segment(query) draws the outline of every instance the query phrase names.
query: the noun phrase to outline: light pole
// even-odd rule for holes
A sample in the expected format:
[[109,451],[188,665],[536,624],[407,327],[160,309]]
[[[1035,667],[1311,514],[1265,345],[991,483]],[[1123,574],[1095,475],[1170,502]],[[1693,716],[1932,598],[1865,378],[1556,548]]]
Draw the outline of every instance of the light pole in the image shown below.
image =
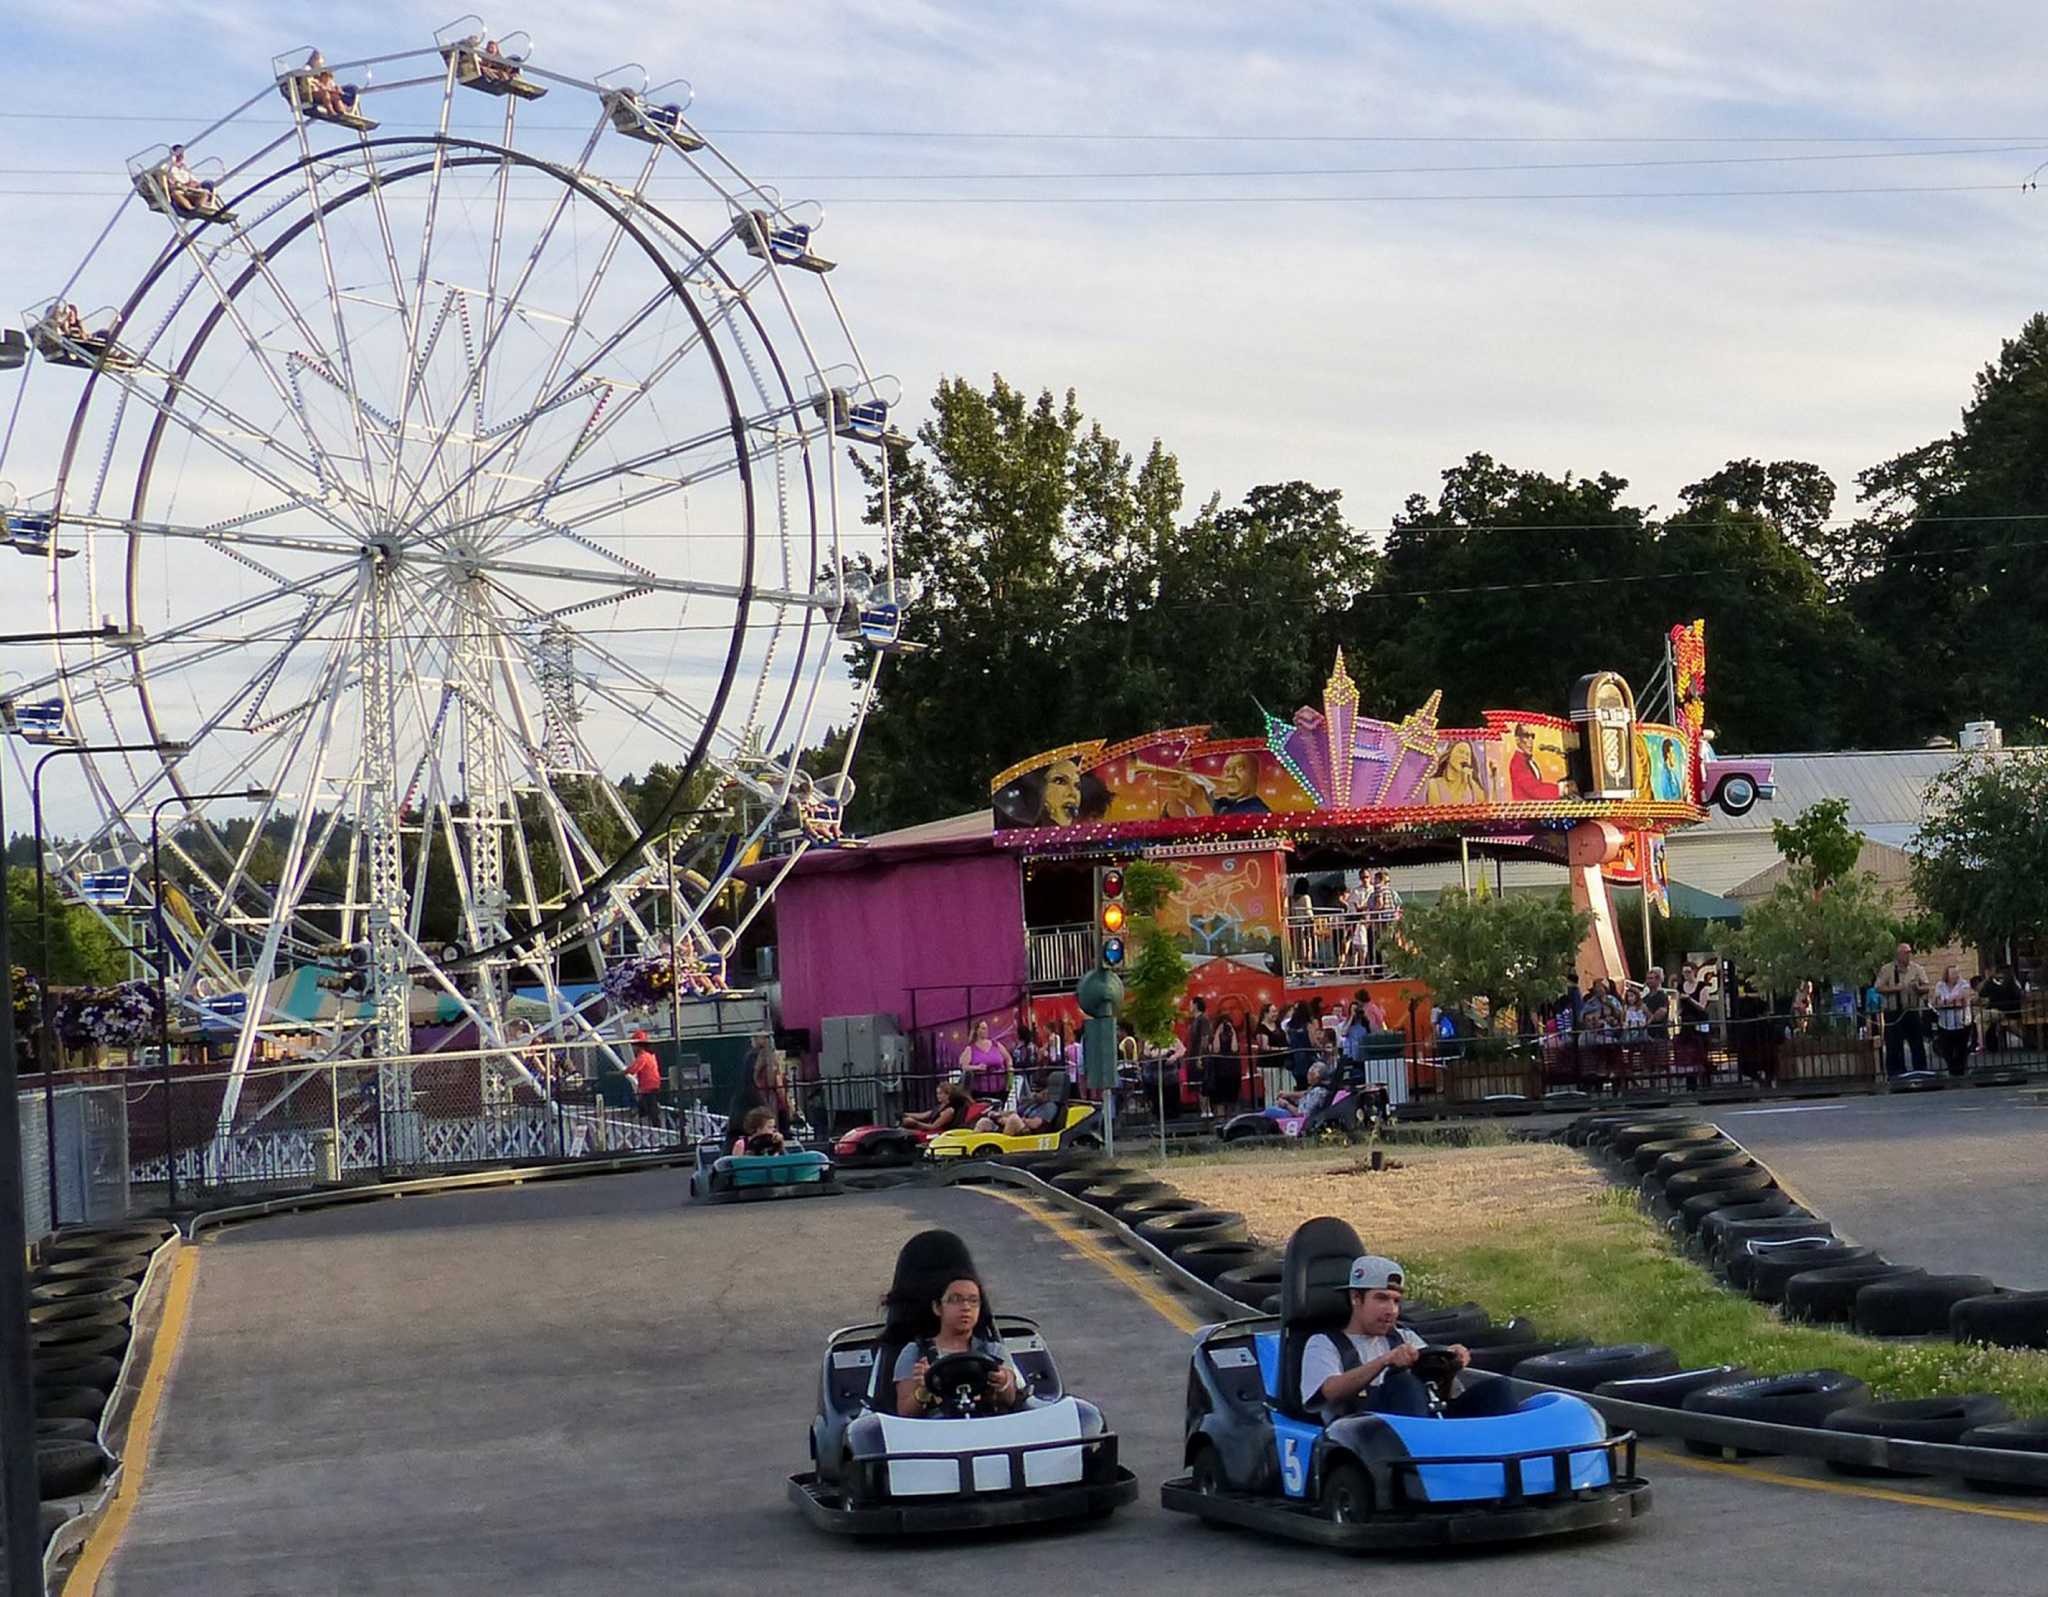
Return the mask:
[[153,882],[153,915],[156,925],[156,969],[159,1010],[159,1042],[164,1103],[162,1117],[167,1189],[166,1211],[176,1209],[176,1187],[171,1098],[173,1085],[167,987],[169,930],[164,915],[160,844],[160,820],[163,810],[177,803],[190,807],[209,800],[238,797],[257,803],[273,796],[269,789],[253,787],[245,789],[229,789],[191,794],[175,794],[153,806],[150,816],[150,846]]
[[167,741],[102,743],[98,744],[68,743],[48,751],[37,762],[31,774],[32,830],[35,858],[35,901],[38,920],[40,985],[38,992],[36,1058],[43,1077],[50,1215],[53,1228],[60,1222],[57,1138],[55,1122],[53,1049],[51,1045],[51,921],[46,900],[46,872],[39,785],[46,765],[60,756],[121,752],[184,753],[190,746],[183,742]]
[[[27,1245],[21,1163],[18,1073],[15,1049],[10,931],[4,865],[0,865],[0,1504],[4,1504],[4,1567],[11,1597],[43,1597],[43,1583],[27,1273]],[[56,642],[93,639],[120,645],[133,640],[110,623],[102,627],[0,637],[0,644]],[[5,837],[4,802],[0,802],[0,839]]]

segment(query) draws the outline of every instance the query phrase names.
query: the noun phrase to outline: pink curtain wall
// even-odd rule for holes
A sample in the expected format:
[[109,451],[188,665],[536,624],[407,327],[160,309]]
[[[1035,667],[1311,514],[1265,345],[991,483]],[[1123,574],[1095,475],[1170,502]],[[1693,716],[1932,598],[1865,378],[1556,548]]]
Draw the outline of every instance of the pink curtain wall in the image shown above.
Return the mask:
[[951,856],[860,870],[823,872],[791,878],[778,891],[775,903],[781,968],[783,1025],[809,1029],[814,1052],[826,1016],[890,1012],[906,1032],[913,1024],[911,988],[954,990],[920,992],[915,1020],[921,1028],[969,1013],[1011,1007],[1027,973],[1019,863],[1009,854]]

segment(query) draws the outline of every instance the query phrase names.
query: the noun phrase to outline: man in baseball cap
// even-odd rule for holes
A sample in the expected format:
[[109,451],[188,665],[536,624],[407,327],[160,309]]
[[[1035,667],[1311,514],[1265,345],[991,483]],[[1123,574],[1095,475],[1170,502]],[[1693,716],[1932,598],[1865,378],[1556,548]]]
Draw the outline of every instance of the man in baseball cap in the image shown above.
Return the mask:
[[[1430,1413],[1427,1390],[1412,1369],[1424,1342],[1416,1333],[1398,1324],[1404,1293],[1404,1273],[1397,1261],[1373,1254],[1354,1259],[1346,1282],[1350,1313],[1342,1330],[1313,1335],[1302,1351],[1300,1399],[1304,1407],[1317,1409],[1326,1424],[1352,1413],[1368,1411],[1421,1415]],[[1470,1358],[1463,1346],[1453,1346],[1462,1367]]]

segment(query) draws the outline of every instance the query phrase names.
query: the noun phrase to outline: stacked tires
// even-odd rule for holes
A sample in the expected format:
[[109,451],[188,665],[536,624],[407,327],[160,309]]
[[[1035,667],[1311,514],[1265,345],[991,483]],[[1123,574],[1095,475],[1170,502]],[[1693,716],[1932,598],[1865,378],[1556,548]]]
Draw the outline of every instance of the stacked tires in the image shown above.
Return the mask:
[[1280,1254],[1251,1240],[1242,1214],[1203,1207],[1141,1171],[1098,1157],[1063,1161],[1045,1175],[1050,1185],[1131,1227],[1138,1236],[1167,1254],[1176,1264],[1255,1311],[1280,1289]]
[[143,1221],[105,1227],[68,1229],[51,1238],[30,1278],[30,1330],[39,1489],[44,1502],[46,1535],[70,1516],[64,1505],[95,1490],[112,1462],[98,1440],[101,1417],[118,1382],[129,1341],[134,1299],[153,1253],[172,1232],[169,1223]]

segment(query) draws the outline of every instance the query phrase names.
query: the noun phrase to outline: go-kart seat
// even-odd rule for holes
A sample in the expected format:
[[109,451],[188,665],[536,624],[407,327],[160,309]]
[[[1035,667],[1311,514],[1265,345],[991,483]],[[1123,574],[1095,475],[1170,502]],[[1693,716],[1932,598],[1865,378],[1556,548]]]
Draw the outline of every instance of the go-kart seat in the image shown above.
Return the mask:
[[1283,1261],[1281,1301],[1282,1339],[1277,1400],[1282,1413],[1317,1424],[1322,1416],[1300,1403],[1301,1360],[1308,1340],[1318,1333],[1339,1330],[1349,1318],[1350,1306],[1347,1283],[1352,1262],[1367,1251],[1353,1228],[1339,1218],[1321,1217],[1302,1223],[1290,1238]]

